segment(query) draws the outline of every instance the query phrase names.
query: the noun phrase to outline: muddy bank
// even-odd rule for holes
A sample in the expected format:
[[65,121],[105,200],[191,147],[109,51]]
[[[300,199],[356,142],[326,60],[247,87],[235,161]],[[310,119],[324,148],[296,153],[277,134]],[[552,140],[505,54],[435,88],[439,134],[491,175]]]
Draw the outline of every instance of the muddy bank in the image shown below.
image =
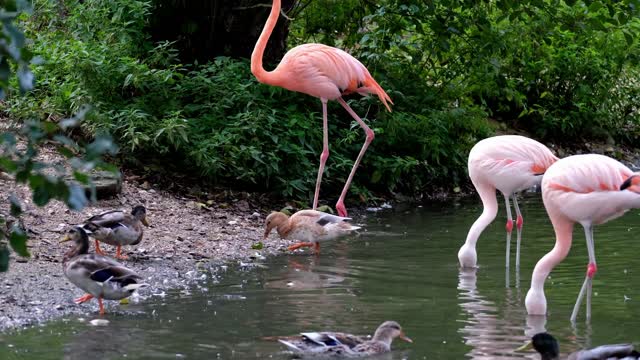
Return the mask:
[[[250,266],[254,259],[284,251],[290,242],[278,239],[273,233],[262,250],[252,249],[252,245],[262,239],[264,218],[271,209],[259,208],[242,199],[221,203],[200,203],[160,189],[155,189],[148,183],[130,180],[125,176],[122,193],[113,199],[100,201],[79,213],[68,210],[64,204],[54,201],[42,209],[31,203],[28,187],[16,186],[11,179],[0,179],[2,190],[0,211],[7,214],[9,206],[8,196],[15,192],[24,202],[24,223],[29,232],[30,259],[19,259],[12,253],[9,272],[0,274],[0,331],[36,323],[74,313],[84,315],[88,318],[97,318],[97,301],[92,301],[77,306],[72,300],[84,294],[64,277],[61,260],[63,255],[70,247],[70,243],[59,244],[59,240],[70,224],[77,224],[92,215],[111,209],[129,209],[138,204],[145,204],[150,225],[145,231],[143,240],[136,246],[123,247],[123,253],[130,258],[122,263],[139,272],[150,286],[139,291],[141,297],[157,295],[170,289],[187,288],[224,270],[226,264],[240,263],[244,266]],[[113,301],[105,301],[107,313],[127,311],[125,306]],[[110,255],[115,255],[115,248],[105,244],[101,247]],[[92,240],[90,252],[94,252]]]

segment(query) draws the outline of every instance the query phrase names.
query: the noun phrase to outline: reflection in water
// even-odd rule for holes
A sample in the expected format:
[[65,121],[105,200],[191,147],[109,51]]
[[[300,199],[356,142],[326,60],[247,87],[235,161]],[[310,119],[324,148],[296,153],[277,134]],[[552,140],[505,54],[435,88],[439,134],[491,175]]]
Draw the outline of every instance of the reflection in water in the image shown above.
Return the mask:
[[[480,271],[458,271],[456,252],[478,212],[477,204],[417,209],[368,216],[366,229],[360,237],[342,239],[327,245],[319,257],[304,252],[270,257],[251,270],[242,266],[230,270],[218,281],[203,282],[188,292],[168,291],[166,297],[151,297],[135,305],[141,311],[133,316],[118,311],[106,317],[112,322],[105,328],[95,328],[77,321],[74,317],[0,337],[0,360],[43,360],[76,359],[85,354],[87,358],[112,359],[186,358],[191,360],[232,359],[290,360],[290,356],[278,342],[262,340],[267,336],[292,335],[303,331],[336,330],[357,334],[371,334],[383,320],[397,320],[415,343],[394,342],[392,353],[384,355],[383,359],[539,359],[536,353],[514,353],[515,349],[536,333],[546,329],[557,338],[563,354],[594,345],[632,341],[640,337],[636,319],[640,317],[640,287],[634,286],[639,278],[635,251],[603,251],[597,262],[607,277],[596,277],[593,282],[600,294],[594,292],[592,329],[583,323],[571,324],[568,320],[579,284],[574,274],[584,272],[583,258],[571,256],[556,268],[545,285],[550,303],[547,317],[528,317],[523,303],[532,270],[538,259],[548,252],[556,240],[540,199],[536,197],[527,202],[523,216],[529,220],[522,250],[520,275],[512,269],[505,289],[504,241],[480,241],[483,258]],[[614,249],[632,249],[638,244],[633,221],[640,222],[640,217],[616,221],[602,230],[607,240],[601,245]],[[504,227],[496,222],[485,229],[488,237],[503,240]],[[575,242],[573,251],[586,253],[584,242]]]
[[466,344],[472,347],[466,355],[471,358],[480,360],[485,359],[510,359],[520,356],[513,353],[518,346],[520,340],[520,344],[528,339],[523,335],[522,328],[519,324],[519,317],[510,314],[519,301],[513,301],[508,288],[505,307],[507,308],[503,316],[499,316],[497,306],[491,301],[484,298],[477,290],[477,269],[461,269],[459,274],[458,293],[458,301],[460,306],[468,316],[466,320],[461,320],[466,324],[458,330],[463,336]]
[[[146,344],[145,338],[149,336],[148,332],[138,328],[126,326],[122,323],[105,326],[106,327],[99,326],[97,327],[89,326],[73,334],[63,347],[63,359],[68,360],[85,360],[91,357],[86,355],[91,354],[101,354],[98,358],[105,359],[113,359],[126,357],[133,347],[138,348],[146,348],[150,356],[154,355],[152,351]],[[167,336],[171,334],[165,330],[165,334],[153,334],[157,336]]]

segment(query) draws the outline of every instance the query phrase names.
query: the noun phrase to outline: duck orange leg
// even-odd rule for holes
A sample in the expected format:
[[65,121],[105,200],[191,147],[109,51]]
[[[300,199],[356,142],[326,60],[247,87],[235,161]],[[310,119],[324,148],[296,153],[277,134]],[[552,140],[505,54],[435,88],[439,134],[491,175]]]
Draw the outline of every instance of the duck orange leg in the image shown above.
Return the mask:
[[318,255],[320,254],[320,243],[317,242],[314,244],[315,254]]
[[121,245],[118,245],[117,248],[116,252],[116,256],[114,256],[118,259],[127,260],[128,258],[128,257],[121,254]]
[[314,243],[310,242],[302,242],[291,245],[287,248],[289,249],[287,250],[292,251],[302,247],[313,247],[314,245]]
[[107,255],[101,250],[99,242],[96,238],[95,243],[95,252],[98,254],[103,255]]
[[88,294],[83,295],[83,296],[76,299],[74,299],[74,302],[78,304],[80,304],[88,301],[92,299],[94,295]]
[[100,296],[98,299],[99,307],[99,311],[100,315],[104,315],[105,313],[105,312],[102,299]]

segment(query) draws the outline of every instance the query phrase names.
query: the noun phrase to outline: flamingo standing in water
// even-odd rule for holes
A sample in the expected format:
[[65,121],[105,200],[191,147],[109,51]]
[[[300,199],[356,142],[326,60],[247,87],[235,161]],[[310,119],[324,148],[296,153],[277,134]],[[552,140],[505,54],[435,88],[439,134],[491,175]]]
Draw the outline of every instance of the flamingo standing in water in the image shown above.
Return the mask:
[[295,47],[286,53],[277,67],[272,71],[266,71],[262,65],[263,54],[270,36],[276,24],[281,8],[281,0],[274,0],[271,11],[264,28],[257,42],[251,57],[251,71],[259,82],[304,93],[321,99],[323,111],[323,150],[321,154],[313,204],[313,211],[317,208],[320,185],[326,161],[329,155],[328,139],[327,100],[337,100],[358,123],[364,130],[366,134],[366,140],[355,162],[336,205],[336,209],[341,217],[346,217],[347,213],[344,204],[344,200],[356,170],[367,148],[374,138],[374,133],[343,99],[342,95],[356,92],[362,95],[371,94],[376,94],[390,112],[389,103],[393,104],[390,98],[382,88],[373,78],[363,64],[347,53],[339,49],[320,44],[306,44]]
[[590,154],[571,156],[560,160],[548,169],[542,180],[542,189],[544,205],[551,220],[556,236],[556,242],[554,248],[539,260],[533,271],[531,285],[524,302],[529,315],[545,315],[547,307],[544,291],[544,283],[552,269],[566,257],[571,247],[573,227],[575,223],[581,223],[585,232],[589,261],[585,279],[576,301],[570,320],[574,323],[581,303],[586,291],[587,295],[587,320],[591,315],[591,299],[592,279],[597,271],[594,246],[593,227],[618,217],[633,208],[640,208],[640,177],[618,161],[602,155]]
[[516,224],[517,230],[516,267],[519,267],[521,234],[523,223],[523,219],[517,202],[516,193],[540,183],[542,175],[550,165],[558,160],[545,145],[526,137],[515,135],[503,135],[485,139],[477,143],[470,151],[468,162],[469,175],[481,199],[484,208],[482,213],[470,228],[465,243],[457,253],[461,267],[475,267],[477,262],[476,243],[481,233],[496,217],[498,208],[496,190],[500,191],[504,196],[507,215],[506,229],[507,233],[506,252],[506,267],[509,267],[511,234],[513,229],[513,221],[509,199],[512,198],[517,217]]

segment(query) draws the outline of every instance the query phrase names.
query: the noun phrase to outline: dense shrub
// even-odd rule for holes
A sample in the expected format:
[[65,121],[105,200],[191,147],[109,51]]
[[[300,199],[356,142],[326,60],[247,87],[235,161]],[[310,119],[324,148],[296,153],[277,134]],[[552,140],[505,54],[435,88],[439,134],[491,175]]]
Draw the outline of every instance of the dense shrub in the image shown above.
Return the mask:
[[[182,164],[178,170],[201,176],[213,182],[251,190],[272,190],[285,196],[306,198],[312,195],[322,142],[320,101],[311,97],[257,83],[250,72],[247,60],[217,58],[206,64],[181,64],[178,56],[169,43],[151,44],[145,34],[145,19],[149,14],[149,3],[144,1],[66,1],[62,11],[58,4],[38,0],[35,15],[25,21],[30,36],[34,38],[33,49],[45,61],[34,70],[41,82],[28,99],[14,99],[8,111],[16,117],[25,118],[50,114],[65,114],[88,102],[95,106],[84,127],[91,132],[105,128],[116,136],[123,151],[139,161],[161,160],[168,168],[169,158]],[[453,186],[464,179],[465,154],[473,142],[489,134],[482,110],[449,106],[412,113],[399,110],[392,113],[383,112],[377,99],[355,96],[349,100],[356,111],[364,116],[379,135],[365,157],[355,183],[354,194],[366,194],[369,187],[382,191],[399,190],[407,193],[430,190],[434,186]],[[338,104],[329,103],[331,153],[323,184],[323,198],[337,195],[364,140],[363,132]],[[67,18],[58,18],[61,10]]]
[[357,0],[341,1],[313,1],[302,16],[292,24],[292,33],[297,41],[340,39],[339,45],[346,48],[384,75],[403,111],[420,114],[427,109],[440,109],[458,101],[470,101],[480,106],[492,117],[513,127],[527,130],[539,138],[558,142],[610,137],[640,147],[637,135],[640,123],[637,108],[638,85],[637,80],[640,51],[637,39],[640,22],[637,15],[640,9],[638,1],[512,1],[508,0],[476,1],[445,0],[436,2],[413,0],[404,1],[386,0],[375,3]]
[[[347,100],[378,133],[357,174],[353,194],[368,195],[369,191],[421,193],[442,187],[450,190],[465,181],[466,153],[477,140],[492,134],[486,119],[488,115],[512,127],[528,130],[539,138],[557,141],[579,141],[583,138],[606,137],[638,146],[639,123],[637,106],[640,92],[637,80],[639,50],[636,37],[640,23],[634,1],[609,2],[599,1],[547,1],[517,2],[502,0],[487,2],[445,0],[437,2],[384,0],[376,3],[360,0],[319,0],[297,4],[288,45],[317,41],[347,49],[364,63],[395,101],[394,112],[386,113],[376,98],[353,96]],[[285,196],[308,199],[313,189],[321,144],[321,107],[318,99],[257,83],[250,73],[248,60],[218,57],[205,64],[184,64],[172,42],[152,42],[148,34],[148,19],[154,15],[151,1],[123,0],[108,2],[95,0],[54,2],[36,0],[34,15],[24,19],[34,52],[44,60],[34,71],[40,82],[28,99],[13,98],[7,110],[17,118],[53,118],[73,112],[86,102],[95,106],[85,125],[85,131],[109,130],[118,140],[126,160],[137,164],[157,161],[156,168],[182,171],[210,182],[249,190],[272,191]],[[361,130],[339,105],[329,103],[331,150],[322,198],[336,197],[365,138]],[[181,165],[172,169],[170,160]]]

